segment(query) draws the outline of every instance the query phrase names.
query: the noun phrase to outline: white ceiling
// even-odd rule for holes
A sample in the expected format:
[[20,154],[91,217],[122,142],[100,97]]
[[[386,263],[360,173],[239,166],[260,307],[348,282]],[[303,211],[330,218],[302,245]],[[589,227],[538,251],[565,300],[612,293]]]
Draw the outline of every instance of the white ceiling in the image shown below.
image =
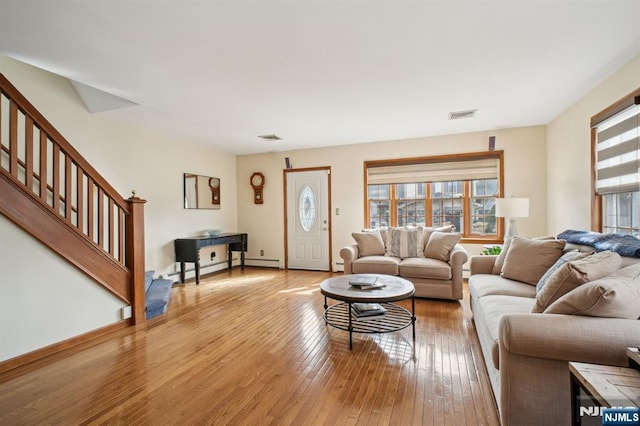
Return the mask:
[[[606,77],[640,52],[640,0],[288,0],[2,0],[0,7],[0,52],[139,104],[127,108],[97,113],[109,118],[200,141],[232,153],[245,154],[546,124]],[[448,121],[448,112],[477,108],[476,118]],[[275,133],[284,140],[266,142],[256,136]]]

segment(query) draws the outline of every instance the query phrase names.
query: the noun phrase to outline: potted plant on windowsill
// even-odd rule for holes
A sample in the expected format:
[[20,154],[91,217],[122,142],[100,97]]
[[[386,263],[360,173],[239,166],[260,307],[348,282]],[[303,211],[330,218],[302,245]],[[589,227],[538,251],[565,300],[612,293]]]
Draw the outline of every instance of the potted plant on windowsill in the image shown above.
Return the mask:
[[500,254],[502,250],[502,246],[500,245],[495,245],[491,246],[486,246],[486,248],[479,254],[484,255],[498,255]]

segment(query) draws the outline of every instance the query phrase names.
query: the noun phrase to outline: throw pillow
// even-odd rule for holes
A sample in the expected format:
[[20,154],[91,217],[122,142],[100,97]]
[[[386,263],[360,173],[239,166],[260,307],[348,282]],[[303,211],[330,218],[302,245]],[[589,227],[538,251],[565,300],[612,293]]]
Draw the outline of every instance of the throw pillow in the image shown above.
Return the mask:
[[352,233],[352,236],[358,245],[359,253],[359,257],[378,255],[385,255],[385,246],[379,231],[377,230],[372,230],[370,231],[365,231],[358,233]]
[[400,228],[389,228],[385,255],[388,256],[398,257],[402,259],[412,257],[418,257],[421,239],[421,235],[419,235],[418,228],[406,227]]
[[386,247],[387,241],[388,231],[388,227],[381,227],[379,228],[375,228],[379,231],[383,241],[385,247]]
[[461,235],[457,233],[451,233],[436,231],[431,233],[424,251],[425,257],[439,260],[447,262],[450,260],[450,252],[460,240]]
[[552,267],[547,270],[537,283],[536,288],[536,293],[539,293],[546,284],[552,275],[561,267],[567,263],[567,262],[584,258],[590,255],[590,253],[583,253],[576,250],[572,250],[563,254]]
[[577,287],[588,282],[608,276],[620,268],[622,261],[621,257],[616,253],[609,251],[604,251],[578,259],[566,262],[559,267],[551,276],[536,297],[536,301],[531,312],[536,313],[541,313],[554,302]]
[[375,232],[373,231],[379,232],[381,237],[384,245],[386,248],[387,234],[388,227],[378,227],[376,228],[368,228],[362,229],[361,233],[362,232]]
[[455,230],[455,225],[446,225],[439,227],[429,227],[421,226],[418,228],[422,228],[422,243],[421,252],[419,252],[419,257],[424,257],[424,250],[432,233],[437,231],[447,233],[453,233]]
[[511,242],[509,248],[505,257],[501,275],[506,278],[530,284],[535,286],[547,270],[559,259],[563,252],[566,241],[562,240],[537,240],[514,237]]
[[[502,249],[500,253],[496,259],[492,271],[492,275],[500,275],[502,271],[503,264],[511,243],[512,237],[508,237],[504,239],[504,243]],[[530,239],[537,240],[555,240],[555,237],[551,236],[543,236],[539,237],[534,237]]]
[[496,259],[493,267],[492,274],[497,275],[501,274],[505,258],[510,246],[512,238],[507,236],[504,240],[503,248],[500,253]]
[[640,263],[636,263],[630,266],[621,269],[606,277],[582,285],[561,297],[547,308],[543,313],[578,315],[613,318],[640,319]]

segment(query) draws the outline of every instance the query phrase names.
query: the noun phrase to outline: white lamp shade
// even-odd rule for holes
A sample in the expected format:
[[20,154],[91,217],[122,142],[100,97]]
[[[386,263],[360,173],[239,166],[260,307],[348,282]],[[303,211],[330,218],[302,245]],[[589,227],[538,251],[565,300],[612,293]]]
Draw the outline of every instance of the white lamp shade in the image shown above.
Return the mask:
[[517,218],[525,218],[529,216],[529,198],[497,198],[496,202],[495,217]]

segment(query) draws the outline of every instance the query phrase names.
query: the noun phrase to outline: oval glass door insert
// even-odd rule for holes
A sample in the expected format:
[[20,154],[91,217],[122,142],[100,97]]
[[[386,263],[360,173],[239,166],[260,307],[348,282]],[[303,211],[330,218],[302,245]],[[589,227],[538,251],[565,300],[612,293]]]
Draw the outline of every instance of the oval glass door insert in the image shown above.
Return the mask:
[[315,222],[316,218],[316,208],[315,195],[311,187],[307,185],[302,187],[300,192],[299,205],[299,217],[300,223],[303,229],[307,232],[311,230]]

